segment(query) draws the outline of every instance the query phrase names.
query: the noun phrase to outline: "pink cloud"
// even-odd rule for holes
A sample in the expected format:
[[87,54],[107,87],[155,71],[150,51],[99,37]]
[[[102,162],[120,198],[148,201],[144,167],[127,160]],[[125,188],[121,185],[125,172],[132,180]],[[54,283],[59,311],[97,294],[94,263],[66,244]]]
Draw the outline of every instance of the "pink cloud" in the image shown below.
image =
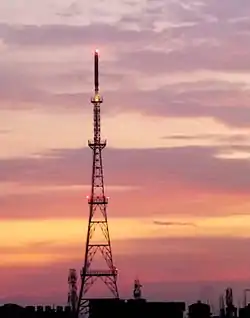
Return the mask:
[[[111,148],[107,149],[103,152],[104,160],[105,178],[108,185],[134,185],[151,187],[149,185],[167,186],[184,185],[194,188],[202,188],[211,190],[216,189],[222,191],[248,191],[250,185],[246,175],[249,165],[248,161],[242,160],[223,160],[215,157],[219,148],[207,147],[180,147],[178,148],[146,149],[119,149]],[[20,158],[0,161],[0,169],[2,182],[20,182],[30,184],[60,184],[75,185],[90,184],[91,170],[91,160],[92,156],[91,151],[87,148],[75,149],[55,150],[38,158]]]

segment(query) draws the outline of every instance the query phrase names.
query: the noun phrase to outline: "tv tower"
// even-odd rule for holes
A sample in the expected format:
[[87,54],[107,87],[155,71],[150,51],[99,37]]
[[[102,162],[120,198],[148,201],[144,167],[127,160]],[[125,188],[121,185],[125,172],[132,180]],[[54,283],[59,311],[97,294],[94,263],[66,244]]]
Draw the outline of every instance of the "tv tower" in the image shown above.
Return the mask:
[[[94,133],[93,140],[88,140],[88,145],[93,152],[92,180],[91,193],[88,197],[89,211],[89,218],[87,234],[85,255],[84,264],[81,273],[81,285],[77,310],[77,318],[86,311],[86,302],[88,298],[86,296],[87,292],[97,279],[101,279],[111,292],[114,298],[119,298],[119,295],[117,285],[117,276],[118,272],[113,263],[111,244],[108,225],[107,213],[108,197],[106,197],[104,189],[104,182],[102,158],[102,151],[106,145],[106,140],[101,140],[101,120],[100,107],[103,101],[103,100],[99,93],[99,54],[97,49],[94,54],[94,84],[95,90],[91,102],[93,105],[93,117]],[[101,269],[92,268],[91,264],[94,258],[98,253],[105,262],[105,268]],[[98,226],[102,234],[102,242],[98,244],[94,242],[94,234]]]

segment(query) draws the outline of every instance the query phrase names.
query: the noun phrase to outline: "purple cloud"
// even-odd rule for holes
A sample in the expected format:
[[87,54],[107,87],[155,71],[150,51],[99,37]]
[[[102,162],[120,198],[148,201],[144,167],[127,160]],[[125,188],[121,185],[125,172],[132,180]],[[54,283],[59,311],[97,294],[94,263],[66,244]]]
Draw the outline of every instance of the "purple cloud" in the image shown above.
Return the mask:
[[196,227],[196,224],[195,223],[185,222],[169,222],[157,221],[152,222],[156,225],[163,226],[168,226],[166,227],[171,226],[191,226]]
[[[184,147],[169,149],[114,149],[110,148],[104,151],[105,182],[107,186],[108,194],[112,197],[110,217],[152,217],[156,213],[165,217],[168,213],[178,215],[195,216],[200,214],[202,210],[202,216],[227,215],[247,213],[247,210],[228,210],[228,202],[223,201],[225,196],[232,195],[232,200],[238,205],[239,195],[244,199],[245,195],[249,194],[250,188],[250,182],[248,177],[249,165],[249,160],[225,160],[214,157],[221,148],[203,147]],[[91,153],[88,148],[72,150],[57,150],[44,157],[34,159],[30,158],[9,159],[0,161],[0,170],[1,182],[11,182],[18,183],[21,187],[26,185],[33,186],[45,186],[63,185],[67,186],[74,185],[90,185],[91,177]],[[2,209],[1,219],[39,218],[72,217],[82,217],[87,215],[88,209],[86,202],[86,196],[89,190],[67,191],[66,189],[61,191],[39,191],[32,193],[1,194],[0,201]],[[120,185],[135,186],[139,189],[132,189],[125,192],[113,192],[112,185]],[[145,197],[153,196],[154,200],[145,207]],[[218,205],[218,196],[222,196],[221,210],[214,208]],[[164,209],[166,203],[165,193],[168,194],[169,208]],[[209,194],[210,198],[214,196],[215,202],[208,198],[204,198],[203,194]],[[125,206],[121,206],[120,202],[126,202]]]
[[[225,143],[231,148],[236,149],[243,150],[244,146],[242,146],[242,143],[246,143],[249,139],[247,135],[237,134],[229,135],[227,136],[222,134],[214,133],[210,133],[206,134],[189,135],[181,134],[177,134],[165,136],[164,135],[163,139],[168,140],[192,141],[199,140],[212,141]],[[247,145],[246,147],[246,151],[248,149]]]
[[[120,86],[121,90],[113,91],[105,88],[106,85],[111,88],[114,80],[118,81],[120,75],[109,72],[107,68],[101,75],[101,81],[104,92],[105,102],[105,106],[102,112],[128,112],[136,110],[143,114],[150,116],[155,115],[170,117],[213,117],[229,125],[241,127],[248,126],[250,122],[249,112],[250,96],[248,89],[243,85],[231,84],[224,82],[197,82],[188,84],[182,83],[165,85],[161,88],[149,91],[135,91],[126,84],[129,80],[129,76],[121,77]],[[39,88],[40,79],[30,74],[25,75],[24,71],[8,72],[11,70],[5,67],[0,78],[0,97],[3,102],[0,107],[2,109],[11,107],[14,109],[33,107],[39,107],[46,111],[67,110],[81,112],[89,109],[89,99],[91,95],[91,84],[89,84],[89,92],[86,91],[77,93],[65,92],[60,93],[52,92],[45,88]],[[85,80],[79,77],[79,73],[74,75],[70,73],[71,81],[77,85],[92,81],[92,74],[88,72]],[[67,82],[66,78],[67,74],[62,74],[59,81],[66,86]],[[6,80],[5,74],[9,74]]]
[[[229,4],[225,10],[217,3],[213,1],[199,5],[191,0],[184,5],[182,2],[148,2],[144,9],[145,16],[140,17],[131,15],[124,15],[120,21],[111,26],[107,24],[73,25],[27,25],[21,26],[0,24],[0,37],[6,47],[6,52],[14,49],[15,63],[3,60],[0,66],[0,92],[1,108],[40,107],[45,109],[59,107],[76,111],[80,105],[83,110],[83,101],[88,101],[92,86],[92,66],[81,60],[72,64],[65,60],[57,63],[57,67],[50,61],[32,62],[32,54],[41,48],[51,52],[56,45],[62,49],[77,45],[81,49],[97,43],[108,47],[112,53],[110,60],[102,61],[101,74],[102,91],[106,92],[107,110],[114,109],[118,111],[124,111],[123,105],[119,106],[121,99],[126,105],[126,110],[135,109],[148,115],[191,117],[210,116],[233,126],[249,126],[249,99],[248,79],[243,77],[248,69],[248,57],[250,53],[250,43],[247,33],[250,22],[244,18],[242,7],[229,0]],[[199,79],[188,84],[180,75],[175,84],[167,83],[171,78],[158,84],[155,90],[147,91],[140,91],[138,83],[142,79],[149,83],[163,76],[181,73],[191,77],[190,72],[210,70],[214,79]],[[170,25],[160,31],[156,31],[155,23],[162,17],[164,6],[171,14]],[[18,50],[26,49],[31,62],[21,62],[18,58]],[[128,30],[124,24],[126,20],[138,22],[138,28]],[[240,72],[242,77],[234,83],[230,82],[233,75]],[[48,72],[41,72],[41,65],[47,66]],[[217,72],[223,73],[223,80],[219,80]],[[152,27],[145,27],[147,18]],[[245,9],[248,5],[244,1]]]
[[[248,177],[249,161],[240,159],[230,160],[224,160],[214,157],[218,152],[219,148],[207,147],[182,147],[178,148],[154,149],[105,149],[104,156],[105,176],[108,184],[147,185],[156,183],[160,181],[168,181],[168,183],[178,180],[192,186],[203,187],[212,190],[219,189],[223,191],[244,191],[248,192],[250,189],[250,182]],[[36,184],[38,180],[40,184],[88,184],[90,180],[91,154],[88,148],[83,149],[69,150],[55,150],[41,158],[31,159],[24,158],[3,160],[0,161],[0,172],[2,181],[29,183]]]
[[0,24],[0,36],[5,44],[9,45],[30,46],[46,46],[51,47],[56,46],[79,45],[96,45],[97,42],[100,45],[111,43],[114,45],[116,43],[126,42],[133,43],[145,41],[148,36],[153,37],[154,33],[153,31],[141,31],[137,32],[128,30],[123,30],[118,27],[110,26],[106,24],[97,24],[84,26],[70,25],[43,25],[39,26],[35,25],[26,25],[20,26],[4,24]]

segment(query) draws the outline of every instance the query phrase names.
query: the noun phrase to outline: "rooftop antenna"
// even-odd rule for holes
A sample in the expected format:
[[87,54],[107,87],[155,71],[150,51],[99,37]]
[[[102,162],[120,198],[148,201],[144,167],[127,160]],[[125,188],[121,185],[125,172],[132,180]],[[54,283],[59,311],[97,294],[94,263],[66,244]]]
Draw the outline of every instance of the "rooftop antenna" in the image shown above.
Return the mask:
[[141,286],[139,279],[135,279],[134,284],[134,288],[133,293],[134,299],[141,299],[142,294],[141,287],[142,289],[142,284]]

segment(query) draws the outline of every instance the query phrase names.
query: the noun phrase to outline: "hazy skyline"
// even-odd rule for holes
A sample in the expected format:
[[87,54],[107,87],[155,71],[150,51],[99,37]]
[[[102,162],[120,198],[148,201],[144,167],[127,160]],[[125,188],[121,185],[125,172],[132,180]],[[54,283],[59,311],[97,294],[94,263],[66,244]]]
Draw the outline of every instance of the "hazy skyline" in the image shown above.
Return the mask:
[[86,197],[89,193],[91,177],[91,151],[87,147],[87,140],[92,137],[92,106],[89,101],[93,91],[93,50],[98,47],[100,54],[100,87],[104,100],[102,107],[102,136],[108,139],[108,147],[103,151],[106,188],[111,200],[108,209],[115,265],[120,269],[119,284],[121,296],[127,297],[132,294],[133,280],[138,274],[143,286],[143,296],[151,298],[180,298],[184,300],[216,298],[218,293],[230,284],[236,287],[238,297],[242,296],[241,288],[248,287],[250,260],[249,254],[250,232],[250,174],[250,77],[249,68],[250,40],[249,33],[250,19],[247,14],[250,9],[249,0],[230,0],[226,2],[214,0],[108,0],[104,1],[32,0],[1,0],[0,7],[0,193],[1,213],[0,234],[1,268],[0,301],[35,301],[65,302],[67,295],[67,276],[69,268],[80,269],[84,256],[85,236],[88,208]]

